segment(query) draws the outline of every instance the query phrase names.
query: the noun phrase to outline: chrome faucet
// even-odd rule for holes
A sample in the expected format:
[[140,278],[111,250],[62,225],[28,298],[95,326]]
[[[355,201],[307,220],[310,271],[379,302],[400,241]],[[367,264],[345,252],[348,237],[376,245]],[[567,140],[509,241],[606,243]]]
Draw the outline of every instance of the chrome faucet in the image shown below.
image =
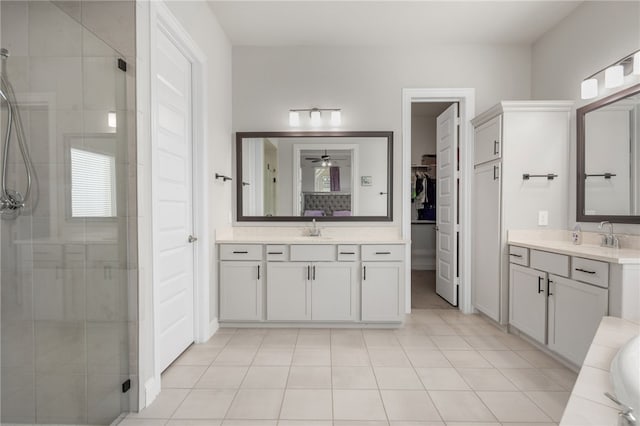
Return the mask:
[[321,230],[319,226],[317,225],[315,217],[312,221],[312,226],[309,230],[309,236],[317,237],[321,235]]
[[620,407],[621,411],[619,411],[618,416],[618,426],[637,426],[637,419],[633,412],[633,408],[626,405],[618,400],[615,396],[608,392],[605,392],[604,395]]
[[613,230],[613,224],[607,221],[604,221],[599,224],[598,228],[602,230],[606,226],[604,225],[609,225],[609,234],[601,234],[602,238],[601,245],[603,247],[620,248],[620,243],[618,237],[614,235]]

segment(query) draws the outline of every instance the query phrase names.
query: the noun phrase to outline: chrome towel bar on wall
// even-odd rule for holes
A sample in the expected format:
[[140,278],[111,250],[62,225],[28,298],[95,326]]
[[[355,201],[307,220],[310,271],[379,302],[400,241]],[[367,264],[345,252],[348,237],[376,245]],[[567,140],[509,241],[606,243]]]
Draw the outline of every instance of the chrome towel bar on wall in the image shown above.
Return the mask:
[[522,175],[523,180],[528,180],[531,178],[545,178],[548,180],[552,180],[559,176],[556,174],[551,173],[542,175],[535,175],[527,173]]
[[602,174],[585,174],[585,179],[591,177],[602,177],[605,179],[611,179],[611,177],[614,177],[618,175],[610,173],[608,172],[606,172]]
[[217,173],[215,173],[215,178],[218,179],[222,179],[223,181],[224,182],[233,180],[231,179],[233,178]]

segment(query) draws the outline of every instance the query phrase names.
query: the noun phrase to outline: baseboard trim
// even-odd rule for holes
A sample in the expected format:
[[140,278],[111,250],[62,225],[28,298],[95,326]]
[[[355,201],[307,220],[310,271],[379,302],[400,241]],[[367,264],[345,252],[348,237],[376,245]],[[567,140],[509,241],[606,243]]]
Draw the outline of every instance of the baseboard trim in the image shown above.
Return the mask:
[[208,340],[217,332],[220,326],[217,318],[214,318],[214,319],[210,321],[209,327]]
[[139,409],[141,410],[144,408],[149,406],[156,398],[160,394],[161,388],[161,384],[159,378],[152,377],[145,382],[145,396],[144,407],[140,406]]

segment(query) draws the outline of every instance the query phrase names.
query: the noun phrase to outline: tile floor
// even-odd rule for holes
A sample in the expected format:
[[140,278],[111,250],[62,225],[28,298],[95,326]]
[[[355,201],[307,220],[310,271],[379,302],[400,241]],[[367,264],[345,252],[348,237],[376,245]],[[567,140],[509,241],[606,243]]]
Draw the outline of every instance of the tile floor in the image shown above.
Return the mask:
[[455,310],[413,310],[402,328],[394,330],[363,329],[220,329],[207,344],[193,345],[163,375],[161,393],[151,406],[139,413],[127,415],[121,426],[303,426],[399,426],[472,425],[481,426],[512,425],[553,425],[559,422],[576,378],[574,373],[518,337],[505,334],[478,315],[465,316]]

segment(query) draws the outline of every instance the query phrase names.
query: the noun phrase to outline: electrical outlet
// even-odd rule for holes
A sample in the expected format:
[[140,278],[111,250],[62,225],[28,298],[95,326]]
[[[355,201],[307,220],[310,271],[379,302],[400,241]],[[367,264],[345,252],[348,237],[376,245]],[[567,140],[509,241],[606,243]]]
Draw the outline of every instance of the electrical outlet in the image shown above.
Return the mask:
[[542,211],[538,211],[538,225],[541,226],[547,226],[548,224],[548,211],[544,210],[540,210]]

